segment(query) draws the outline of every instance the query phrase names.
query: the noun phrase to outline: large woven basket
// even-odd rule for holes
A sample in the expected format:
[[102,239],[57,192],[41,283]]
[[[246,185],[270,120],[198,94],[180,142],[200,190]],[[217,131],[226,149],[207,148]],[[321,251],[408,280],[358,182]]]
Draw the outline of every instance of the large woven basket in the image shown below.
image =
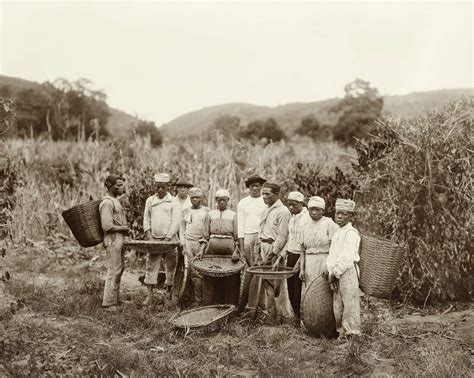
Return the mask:
[[183,329],[200,329],[213,330],[217,328],[222,321],[235,311],[236,307],[233,305],[209,305],[211,306],[206,306],[184,311],[172,317],[170,321],[173,326]]
[[202,259],[196,259],[191,262],[192,266],[206,276],[215,277],[224,277],[236,274],[240,272],[244,268],[244,263],[239,260],[235,262],[231,262],[231,256],[227,255],[204,255]]
[[362,235],[361,241],[360,262],[359,260],[361,288],[365,294],[379,298],[388,299],[390,298],[395,282],[398,276],[402,259],[403,250],[401,246],[388,240],[374,236]]
[[333,337],[337,334],[333,308],[333,294],[330,289],[328,281],[321,276],[311,282],[303,294],[301,306],[301,316],[303,324],[307,332],[316,337]]
[[124,246],[128,247],[140,253],[163,254],[167,253],[172,252],[174,247],[178,247],[179,243],[174,241],[156,240],[127,240],[124,242]]
[[100,200],[96,200],[91,202],[75,206],[68,210],[62,212],[62,215],[66,223],[71,230],[74,236],[82,247],[92,247],[102,242],[104,234],[101,225],[99,209]]

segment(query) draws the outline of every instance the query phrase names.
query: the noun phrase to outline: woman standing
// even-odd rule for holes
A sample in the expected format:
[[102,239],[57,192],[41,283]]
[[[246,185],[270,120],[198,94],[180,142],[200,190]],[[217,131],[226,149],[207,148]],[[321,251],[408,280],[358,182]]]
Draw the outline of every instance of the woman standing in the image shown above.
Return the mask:
[[[237,261],[240,257],[238,246],[237,219],[235,212],[227,208],[230,197],[229,191],[224,189],[218,189],[216,195],[217,209],[209,211],[204,220],[203,233],[203,237],[200,241],[201,245],[201,249],[197,257],[201,258],[203,254],[208,255],[227,255],[232,256],[232,261]],[[240,274],[235,274],[227,277],[203,277],[203,305],[220,304],[238,304],[240,284]]]
[[332,238],[338,226],[331,218],[323,216],[325,209],[325,202],[323,198],[316,196],[312,196],[308,203],[308,208],[311,221],[305,224],[301,231],[299,242],[304,253],[300,256],[300,278],[303,282],[302,289],[302,298],[304,292],[311,282],[323,274],[326,269],[326,262],[328,255]]

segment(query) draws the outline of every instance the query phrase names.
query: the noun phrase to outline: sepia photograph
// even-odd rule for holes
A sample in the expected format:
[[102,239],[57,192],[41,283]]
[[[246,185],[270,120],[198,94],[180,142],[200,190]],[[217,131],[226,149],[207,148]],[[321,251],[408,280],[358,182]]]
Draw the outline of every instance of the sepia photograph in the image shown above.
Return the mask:
[[0,377],[242,377],[391,376],[472,377],[474,349],[474,280],[472,239],[474,162],[473,1],[187,0],[0,0]]

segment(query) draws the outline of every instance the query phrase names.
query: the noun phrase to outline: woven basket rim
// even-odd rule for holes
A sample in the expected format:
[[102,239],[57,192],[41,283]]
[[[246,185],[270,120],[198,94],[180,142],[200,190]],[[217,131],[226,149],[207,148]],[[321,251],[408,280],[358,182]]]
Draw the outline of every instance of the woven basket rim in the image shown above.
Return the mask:
[[[174,315],[169,321],[173,325],[178,328],[185,329],[189,328],[190,329],[197,329],[206,327],[213,323],[214,323],[228,316],[235,311],[236,307],[235,305],[227,304],[220,304],[218,305],[213,305],[203,306],[188,310],[184,311]],[[204,309],[209,309],[207,308],[223,309],[227,310],[223,312],[218,317],[208,320],[205,324],[195,325],[189,324],[190,325],[185,325],[176,321],[180,317],[190,313],[197,312]]]
[[[221,270],[217,270],[211,269],[197,265],[195,263],[201,260],[192,260],[191,265],[196,269],[205,275],[218,277],[221,276],[228,276],[240,272],[244,268],[245,264],[240,260],[235,262],[236,266],[231,269]],[[231,255],[205,255],[201,258],[210,260],[213,259],[220,259],[224,258],[231,261]]]

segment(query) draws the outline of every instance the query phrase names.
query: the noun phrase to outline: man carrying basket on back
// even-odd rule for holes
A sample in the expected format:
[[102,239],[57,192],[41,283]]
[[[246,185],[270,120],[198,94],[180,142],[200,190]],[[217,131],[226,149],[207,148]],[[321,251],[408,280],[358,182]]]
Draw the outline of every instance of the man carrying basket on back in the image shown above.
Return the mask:
[[117,197],[124,193],[124,183],[125,179],[115,174],[110,174],[105,181],[105,185],[107,189],[107,194],[99,204],[99,208],[101,224],[104,234],[103,244],[106,250],[108,263],[102,306],[108,310],[116,310],[116,306],[120,304],[120,300],[119,296],[121,277],[124,270],[124,257],[123,250],[124,236],[129,232],[124,211]]

